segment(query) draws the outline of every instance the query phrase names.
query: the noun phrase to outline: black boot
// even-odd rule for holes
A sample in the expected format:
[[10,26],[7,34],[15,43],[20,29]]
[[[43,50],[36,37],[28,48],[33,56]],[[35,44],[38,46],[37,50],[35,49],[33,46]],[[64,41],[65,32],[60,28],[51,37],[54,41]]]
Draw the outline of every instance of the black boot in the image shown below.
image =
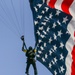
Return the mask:
[[25,72],[27,75],[29,75],[29,73]]
[[37,70],[34,70],[34,75],[37,75]]
[[37,75],[36,73],[35,75]]

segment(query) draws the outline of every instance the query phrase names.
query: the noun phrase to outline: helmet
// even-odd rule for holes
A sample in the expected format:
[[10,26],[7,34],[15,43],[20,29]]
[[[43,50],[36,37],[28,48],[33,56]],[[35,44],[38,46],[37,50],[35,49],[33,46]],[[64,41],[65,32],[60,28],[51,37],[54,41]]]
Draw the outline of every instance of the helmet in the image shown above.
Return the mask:
[[30,45],[29,50],[32,50],[32,47]]

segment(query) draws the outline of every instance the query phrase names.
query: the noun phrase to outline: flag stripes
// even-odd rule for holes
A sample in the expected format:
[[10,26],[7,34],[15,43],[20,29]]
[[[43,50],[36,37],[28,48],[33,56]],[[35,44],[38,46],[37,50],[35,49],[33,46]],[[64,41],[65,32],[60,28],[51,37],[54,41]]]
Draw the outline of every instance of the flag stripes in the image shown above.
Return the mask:
[[72,53],[72,60],[73,58],[72,66],[72,70],[71,75],[75,75],[75,45],[74,45]]
[[62,3],[61,7],[63,11],[64,11],[69,14],[70,14],[69,9],[73,1],[74,0],[64,0]]
[[[74,64],[75,66],[74,61],[75,63],[74,59],[75,55],[75,49],[74,44],[75,46],[74,41],[74,37],[75,25],[74,26],[75,22],[75,19],[73,17],[72,19],[69,23],[67,28],[69,32],[71,35],[69,39],[66,44],[66,47],[68,51],[68,54],[66,58],[66,64],[67,68],[66,75],[75,75],[73,73],[75,69]],[[67,63],[67,61],[68,61],[68,62]],[[69,70],[68,71],[68,69],[69,69]]]
[[72,15],[75,19],[75,13],[74,15],[75,9],[75,0],[48,0],[47,3],[47,4],[49,7],[54,8],[61,10],[66,13]]
[[57,0],[55,4],[55,8],[59,8],[57,9],[62,10],[61,7],[61,3],[62,5],[63,0]]
[[70,13],[73,17],[75,20],[75,0],[74,0],[69,9]]
[[50,0],[48,5],[52,8],[56,7],[55,6],[55,4],[57,0]]
[[66,74],[64,75],[71,75],[72,69],[72,67],[71,69],[73,59],[72,58],[72,54],[71,54],[73,49],[74,43],[72,37],[70,37],[66,44],[66,47],[68,51],[68,54],[66,58],[66,68],[67,66]]

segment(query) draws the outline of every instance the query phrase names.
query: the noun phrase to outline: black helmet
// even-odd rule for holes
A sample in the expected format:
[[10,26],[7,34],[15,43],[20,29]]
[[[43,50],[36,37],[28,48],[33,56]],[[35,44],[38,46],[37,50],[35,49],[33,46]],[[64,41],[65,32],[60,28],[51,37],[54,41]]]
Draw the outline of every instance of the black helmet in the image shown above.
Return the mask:
[[30,45],[29,50],[32,50],[32,47]]

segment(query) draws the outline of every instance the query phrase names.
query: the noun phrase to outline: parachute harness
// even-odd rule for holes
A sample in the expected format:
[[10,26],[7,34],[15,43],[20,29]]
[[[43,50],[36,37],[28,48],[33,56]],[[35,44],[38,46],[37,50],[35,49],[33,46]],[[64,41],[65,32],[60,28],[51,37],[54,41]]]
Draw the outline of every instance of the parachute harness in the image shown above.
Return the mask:
[[[22,35],[21,38],[22,42],[23,40],[23,45],[27,51],[27,47],[24,39],[24,35]],[[37,44],[36,42],[34,49],[34,51],[37,46]],[[37,60],[36,54],[35,56],[36,60]]]

